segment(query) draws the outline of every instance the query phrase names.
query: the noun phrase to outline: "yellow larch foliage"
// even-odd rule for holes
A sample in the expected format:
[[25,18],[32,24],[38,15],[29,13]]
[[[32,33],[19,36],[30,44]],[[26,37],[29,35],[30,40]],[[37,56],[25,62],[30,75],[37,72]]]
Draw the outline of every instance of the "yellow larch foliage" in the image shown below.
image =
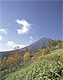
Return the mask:
[[28,52],[27,51],[24,55],[24,61],[26,61],[30,59],[30,53]]

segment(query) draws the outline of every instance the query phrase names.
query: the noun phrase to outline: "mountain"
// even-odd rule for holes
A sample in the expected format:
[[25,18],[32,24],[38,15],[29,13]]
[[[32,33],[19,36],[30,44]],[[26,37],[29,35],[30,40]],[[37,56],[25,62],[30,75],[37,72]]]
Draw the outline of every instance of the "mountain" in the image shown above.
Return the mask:
[[[45,38],[42,38],[39,40],[30,45],[25,47],[21,49],[18,49],[21,51],[21,55],[23,55],[25,53],[25,49],[28,48],[28,50],[29,50],[31,54],[35,52],[37,50],[43,49],[47,47],[47,44],[48,40],[52,40],[52,39],[44,37]],[[9,56],[11,51],[7,51],[3,52],[0,52],[0,57],[4,57],[4,56],[8,57]]]

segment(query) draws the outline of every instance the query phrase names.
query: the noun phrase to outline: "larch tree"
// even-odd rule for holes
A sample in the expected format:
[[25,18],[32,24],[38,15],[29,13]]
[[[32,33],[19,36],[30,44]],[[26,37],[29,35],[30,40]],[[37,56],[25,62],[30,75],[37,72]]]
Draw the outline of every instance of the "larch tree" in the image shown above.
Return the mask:
[[30,60],[30,53],[28,52],[27,51],[24,55],[24,61]]

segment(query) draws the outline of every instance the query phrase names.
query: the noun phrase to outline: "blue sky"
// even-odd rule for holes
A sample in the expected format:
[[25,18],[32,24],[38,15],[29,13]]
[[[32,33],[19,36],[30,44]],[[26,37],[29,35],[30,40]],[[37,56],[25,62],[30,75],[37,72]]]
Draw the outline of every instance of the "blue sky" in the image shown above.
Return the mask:
[[1,41],[0,45],[1,43],[0,51],[12,50],[15,46],[19,45],[21,48],[25,46],[29,45],[43,37],[47,37],[53,39],[62,39],[62,2],[60,1],[1,1],[0,4],[1,2],[0,11],[1,9],[0,18],[1,16],[0,23],[0,43]]

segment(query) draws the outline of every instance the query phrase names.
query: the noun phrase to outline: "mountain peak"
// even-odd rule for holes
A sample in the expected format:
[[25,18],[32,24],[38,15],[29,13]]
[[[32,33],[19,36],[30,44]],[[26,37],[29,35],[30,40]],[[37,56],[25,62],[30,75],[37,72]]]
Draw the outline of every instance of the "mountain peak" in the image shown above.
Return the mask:
[[[45,37],[42,38],[32,44],[21,49],[20,49],[22,56],[25,52],[25,50],[27,47],[30,52],[32,55],[32,51],[34,54],[35,50],[38,50],[43,49],[47,47],[48,40],[52,40],[52,39]],[[11,51],[7,51],[3,52],[0,52],[0,56],[4,56],[2,57],[6,56],[9,56]]]

